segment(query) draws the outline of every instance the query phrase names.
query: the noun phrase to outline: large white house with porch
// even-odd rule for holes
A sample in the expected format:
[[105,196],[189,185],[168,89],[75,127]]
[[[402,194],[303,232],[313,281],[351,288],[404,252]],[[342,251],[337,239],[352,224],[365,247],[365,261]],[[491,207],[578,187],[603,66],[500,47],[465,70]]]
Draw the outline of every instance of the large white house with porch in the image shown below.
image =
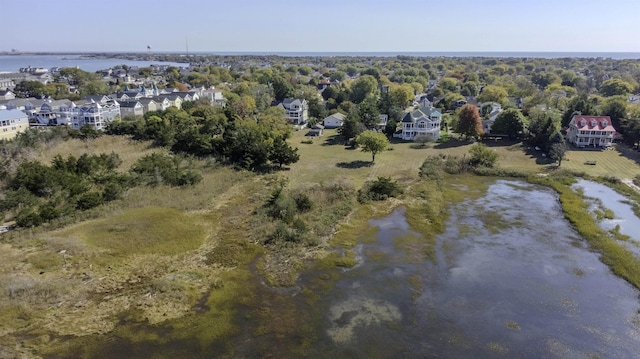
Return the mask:
[[407,113],[402,120],[402,130],[400,137],[404,140],[413,141],[417,136],[424,135],[430,140],[438,140],[440,136],[442,113],[433,107],[423,107]]
[[590,116],[576,115],[571,119],[567,133],[567,140],[571,143],[578,147],[608,147],[612,145],[613,140],[617,133],[616,129],[612,125],[611,120],[609,116]]

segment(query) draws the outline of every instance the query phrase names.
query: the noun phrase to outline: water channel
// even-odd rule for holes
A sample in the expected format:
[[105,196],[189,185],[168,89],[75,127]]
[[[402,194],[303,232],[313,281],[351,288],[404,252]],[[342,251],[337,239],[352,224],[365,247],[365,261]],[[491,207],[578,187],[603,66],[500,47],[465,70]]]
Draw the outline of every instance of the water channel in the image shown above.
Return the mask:
[[[355,267],[332,275],[319,269],[305,273],[300,281],[299,291],[278,291],[263,287],[256,291],[264,308],[240,308],[237,321],[240,331],[216,345],[198,346],[196,341],[186,341],[166,351],[167,343],[154,349],[153,343],[146,343],[144,351],[133,347],[118,351],[119,356],[164,357],[162,351],[173,357],[296,358],[465,358],[635,358],[640,352],[640,293],[628,283],[612,274],[563,217],[556,193],[549,189],[519,181],[498,180],[490,182],[486,195],[476,199],[468,199],[451,207],[445,233],[436,237],[435,245],[426,241],[407,224],[402,207],[385,218],[370,220],[370,225],[379,228],[374,238],[365,238],[355,249],[361,262]],[[260,320],[271,322],[273,330],[258,330]]]

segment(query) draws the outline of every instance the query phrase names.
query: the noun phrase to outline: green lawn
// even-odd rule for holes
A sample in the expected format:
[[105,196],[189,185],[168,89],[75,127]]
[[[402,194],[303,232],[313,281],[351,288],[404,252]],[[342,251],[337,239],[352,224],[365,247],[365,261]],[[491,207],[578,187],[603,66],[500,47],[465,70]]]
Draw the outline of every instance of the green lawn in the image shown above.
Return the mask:
[[[566,169],[579,172],[584,172],[593,176],[613,176],[622,179],[629,179],[634,177],[640,175],[640,167],[639,163],[640,159],[637,152],[635,153],[626,147],[618,146],[618,150],[580,150],[572,148],[566,153],[566,157],[561,166]],[[595,161],[596,165],[589,165],[584,163],[588,161]]]
[[[324,135],[318,138],[314,138],[311,144],[301,142],[309,140],[305,135],[306,131],[296,131],[290,141],[293,146],[299,149],[300,161],[292,166],[287,174],[292,184],[313,183],[319,183],[336,180],[344,180],[359,186],[365,181],[380,176],[391,177],[395,179],[412,179],[417,177],[419,168],[427,157],[441,153],[462,156],[467,154],[471,143],[455,140],[442,144],[434,143],[428,143],[423,147],[416,143],[399,141],[394,140],[389,150],[377,155],[375,163],[371,165],[372,154],[345,147],[335,130],[325,130]],[[500,166],[528,171],[543,170],[547,165],[536,165],[536,158],[524,153],[519,144],[497,142],[488,144],[500,154]]]
[[[391,144],[391,149],[377,155],[375,163],[371,165],[371,154],[345,147],[336,130],[325,130],[323,136],[313,139],[311,144],[302,142],[309,140],[305,130],[295,132],[290,141],[293,146],[299,149],[300,161],[292,166],[287,173],[291,184],[318,183],[336,180],[343,180],[359,186],[365,181],[380,176],[390,177],[401,180],[415,178],[422,163],[429,156],[444,153],[450,155],[464,156],[468,154],[471,143],[453,138],[445,143],[428,143],[423,147],[416,143],[395,141]],[[617,150],[598,151],[569,149],[561,167],[595,176],[614,176],[620,178],[632,178],[640,174],[640,158],[637,153],[622,147],[624,155]],[[541,152],[513,141],[488,141],[484,143],[499,154],[499,163],[501,167],[534,173],[548,171],[551,163],[549,157],[543,157]],[[585,165],[585,161],[596,161],[596,166]],[[635,160],[629,157],[636,156]]]

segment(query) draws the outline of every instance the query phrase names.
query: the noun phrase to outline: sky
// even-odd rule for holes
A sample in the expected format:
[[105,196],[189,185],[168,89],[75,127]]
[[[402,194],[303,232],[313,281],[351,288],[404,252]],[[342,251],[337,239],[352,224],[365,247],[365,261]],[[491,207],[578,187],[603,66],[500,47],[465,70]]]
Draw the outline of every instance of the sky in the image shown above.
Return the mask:
[[394,1],[364,0],[127,0],[0,0],[0,15],[3,34],[0,38],[0,51],[93,52],[146,52],[149,45],[153,52],[186,52],[187,46],[190,52],[398,52],[640,52],[640,0],[454,0],[398,0]]

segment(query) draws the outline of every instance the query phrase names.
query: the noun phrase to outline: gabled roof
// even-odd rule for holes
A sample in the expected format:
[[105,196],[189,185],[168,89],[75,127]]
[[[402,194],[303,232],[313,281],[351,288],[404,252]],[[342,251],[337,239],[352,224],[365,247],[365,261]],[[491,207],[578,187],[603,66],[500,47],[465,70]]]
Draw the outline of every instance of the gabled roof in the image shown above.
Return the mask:
[[120,107],[129,108],[133,108],[137,106],[138,105],[142,106],[143,105],[139,102],[141,101],[133,100],[135,101],[121,101],[120,103]]
[[282,101],[282,105],[285,109],[289,109],[294,106],[302,106],[302,105],[307,102],[303,99],[290,98],[286,98]]
[[324,120],[326,120],[333,117],[341,121],[345,121],[344,120],[346,117],[347,116],[341,113],[337,112],[325,118]]
[[572,119],[569,126],[575,126],[579,130],[585,130],[592,131],[590,130],[607,131],[617,131],[612,125],[611,120],[609,116],[591,116],[576,115]]
[[147,107],[151,102],[156,103],[156,101],[152,98],[142,98],[137,100],[139,102],[143,105],[147,105]]
[[432,107],[422,107],[418,109],[408,113],[403,117],[402,122],[405,123],[415,123],[417,120],[422,119],[429,121],[431,121],[430,116],[437,116],[439,117],[443,115],[436,109]]
[[7,120],[23,118],[28,118],[28,116],[23,112],[19,110],[13,109],[11,110],[0,110],[0,120]]

